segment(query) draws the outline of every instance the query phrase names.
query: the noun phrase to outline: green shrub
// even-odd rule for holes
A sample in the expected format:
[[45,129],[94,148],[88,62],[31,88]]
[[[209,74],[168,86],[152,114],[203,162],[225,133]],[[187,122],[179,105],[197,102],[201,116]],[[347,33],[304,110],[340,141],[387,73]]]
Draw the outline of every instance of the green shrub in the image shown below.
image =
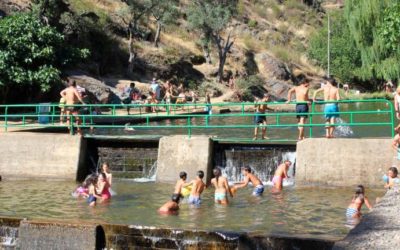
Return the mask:
[[256,20],[250,20],[248,23],[248,27],[252,29],[257,27],[258,23]]

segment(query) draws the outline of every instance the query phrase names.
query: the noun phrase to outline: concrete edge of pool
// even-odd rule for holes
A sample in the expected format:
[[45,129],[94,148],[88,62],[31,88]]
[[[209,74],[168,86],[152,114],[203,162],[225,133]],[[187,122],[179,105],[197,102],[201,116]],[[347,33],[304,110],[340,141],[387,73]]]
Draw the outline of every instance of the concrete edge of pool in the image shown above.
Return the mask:
[[242,233],[218,231],[191,230],[171,229],[134,225],[103,224],[84,221],[31,220],[16,218],[0,217],[0,249],[11,249],[85,249],[204,249],[316,249],[331,249],[334,245],[336,240],[330,239],[316,239],[309,236],[286,236],[269,234],[265,234],[254,232]]

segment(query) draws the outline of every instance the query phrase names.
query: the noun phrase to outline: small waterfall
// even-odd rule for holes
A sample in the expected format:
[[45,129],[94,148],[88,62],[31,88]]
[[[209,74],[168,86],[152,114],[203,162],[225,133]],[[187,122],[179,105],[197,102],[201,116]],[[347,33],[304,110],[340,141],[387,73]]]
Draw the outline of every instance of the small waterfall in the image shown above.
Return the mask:
[[[230,182],[237,182],[243,180],[243,177],[241,173],[241,167],[246,166],[250,166],[255,174],[265,183],[267,183],[271,180],[277,166],[286,160],[290,160],[295,165],[296,154],[294,150],[274,147],[269,148],[255,147],[232,147],[232,148],[223,150],[216,158],[215,164],[222,167],[222,171],[225,176],[227,176]],[[294,178],[294,165],[289,170],[288,176],[291,176],[287,184],[293,184]]]
[[0,249],[15,249],[17,245],[18,229],[18,228],[11,227],[5,226],[1,226],[0,229]]
[[354,133],[351,127],[346,125],[347,123],[347,122],[340,118],[337,118],[335,123],[341,125],[337,126],[334,132],[334,136],[338,138],[341,137],[349,137],[353,136]]
[[137,182],[154,182],[156,180],[157,168],[157,161],[155,161],[149,169],[148,171],[146,170],[142,178],[135,178],[134,181]]

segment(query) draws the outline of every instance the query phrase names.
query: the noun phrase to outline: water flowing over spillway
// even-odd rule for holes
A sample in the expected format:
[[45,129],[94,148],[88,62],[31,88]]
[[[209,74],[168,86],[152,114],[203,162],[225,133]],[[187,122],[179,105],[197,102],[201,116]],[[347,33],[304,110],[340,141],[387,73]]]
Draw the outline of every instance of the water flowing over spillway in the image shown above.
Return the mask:
[[[273,176],[277,166],[286,160],[290,160],[292,163],[288,173],[290,177],[294,177],[296,157],[295,150],[281,147],[230,147],[232,148],[223,149],[216,153],[215,160],[215,165],[223,168],[223,172],[228,178],[229,182],[237,182],[243,180],[243,177],[241,173],[241,168],[245,166],[250,166],[255,174],[265,183],[268,184]],[[289,182],[293,183],[293,178],[289,178]]]

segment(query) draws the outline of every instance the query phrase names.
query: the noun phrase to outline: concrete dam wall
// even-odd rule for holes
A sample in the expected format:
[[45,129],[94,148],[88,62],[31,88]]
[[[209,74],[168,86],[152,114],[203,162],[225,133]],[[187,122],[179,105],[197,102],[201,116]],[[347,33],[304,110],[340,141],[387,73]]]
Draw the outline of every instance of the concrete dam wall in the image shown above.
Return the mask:
[[85,141],[78,136],[71,136],[67,134],[24,133],[8,133],[0,135],[0,150],[1,154],[0,161],[0,174],[4,179],[23,178],[38,178],[61,179],[66,179],[75,180],[77,175],[78,169],[85,153]]

